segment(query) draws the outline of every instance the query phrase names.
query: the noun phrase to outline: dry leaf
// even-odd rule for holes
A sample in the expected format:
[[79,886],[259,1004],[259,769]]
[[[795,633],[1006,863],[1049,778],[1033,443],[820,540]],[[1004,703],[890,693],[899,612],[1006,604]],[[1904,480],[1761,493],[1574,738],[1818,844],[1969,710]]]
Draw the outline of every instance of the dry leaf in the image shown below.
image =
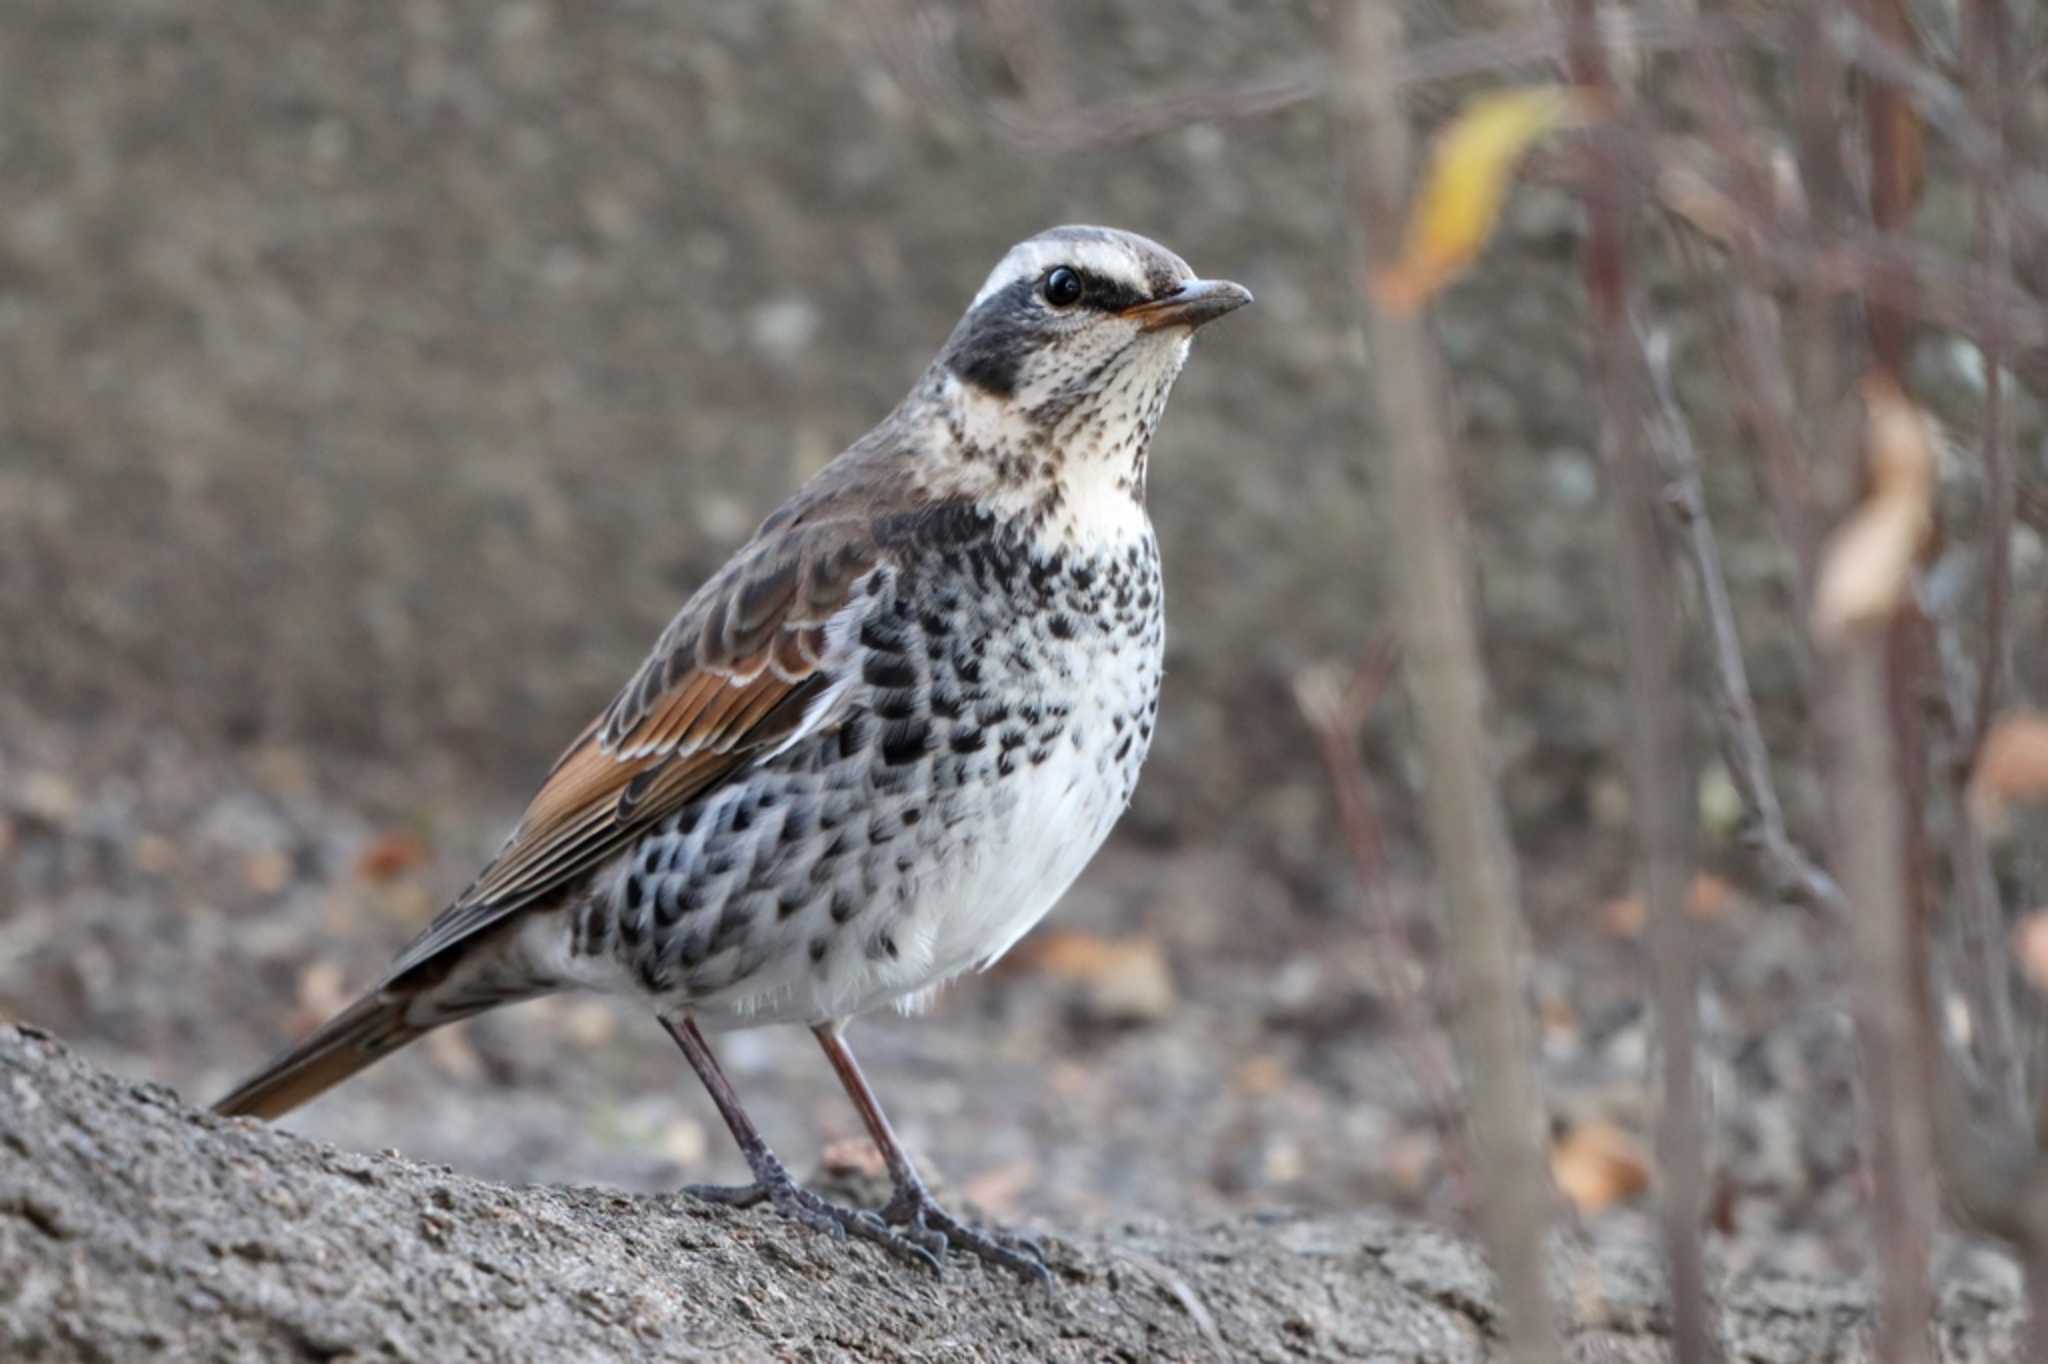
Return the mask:
[[2013,951],[2023,974],[2029,983],[2039,990],[2048,991],[2048,910],[2037,910],[2022,917],[2015,925],[2013,931]]
[[[1696,920],[1712,920],[1725,911],[1734,898],[1734,888],[1726,879],[1709,873],[1696,873],[1687,884],[1682,912]],[[1633,939],[1646,927],[1648,912],[1645,900],[1639,894],[1612,898],[1602,903],[1596,913],[1596,920],[1602,931],[1612,936]]]
[[1516,88],[1484,96],[1471,102],[1434,140],[1428,171],[1410,218],[1400,259],[1377,274],[1370,284],[1376,303],[1392,313],[1409,314],[1456,277],[1479,253],[1494,231],[1509,181],[1527,150],[1545,133],[1584,122],[1588,105],[1564,87],[1543,86]]
[[1423,1193],[1436,1175],[1440,1158],[1440,1142],[1433,1133],[1413,1131],[1403,1133],[1379,1148],[1381,1168],[1396,1187],[1409,1194]]
[[1933,472],[1932,446],[1923,415],[1896,385],[1880,376],[1864,382],[1868,455],[1872,485],[1870,494],[1849,520],[1831,535],[1824,551],[1814,596],[1813,629],[1822,642],[1837,642],[1854,629],[1889,619],[1904,595],[1915,560],[1930,530]]
[[327,960],[317,960],[302,969],[297,985],[295,1007],[288,1021],[288,1030],[294,1037],[306,1034],[338,1013],[350,1000],[343,969],[337,964]]
[[880,1179],[887,1174],[886,1162],[878,1147],[870,1138],[863,1136],[833,1140],[827,1143],[820,1153],[820,1164],[825,1171],[836,1176],[854,1176]]
[[1696,920],[1711,920],[1717,918],[1728,909],[1735,897],[1735,888],[1724,878],[1711,873],[1695,873],[1686,890],[1685,913]]
[[1259,1097],[1272,1094],[1284,1087],[1288,1078],[1286,1069],[1276,1057],[1268,1054],[1257,1054],[1247,1058],[1235,1067],[1231,1076],[1231,1086],[1234,1092],[1249,1097]]
[[1171,969],[1157,940],[1144,935],[1114,939],[1074,930],[1050,932],[1024,942],[1005,959],[1009,970],[1039,971],[1087,985],[1084,1003],[1086,1014],[1096,1022],[1116,1024],[1153,1021],[1169,1013],[1177,999]]
[[374,882],[384,882],[421,865],[427,860],[428,849],[420,838],[410,832],[387,832],[370,840],[356,859],[356,873],[362,879]]
[[443,1074],[463,1082],[475,1082],[484,1074],[483,1061],[469,1040],[465,1029],[444,1026],[427,1034],[424,1045],[433,1066]]
[[1981,823],[1992,824],[2012,801],[2035,799],[2048,792],[2048,715],[2032,711],[2011,711],[1999,716],[1986,735],[1968,784],[1971,809]]
[[245,882],[252,891],[264,895],[273,895],[283,891],[290,882],[293,869],[290,857],[282,851],[268,850],[247,855],[243,860],[242,869]]
[[1591,1214],[1643,1192],[1650,1184],[1651,1166],[1640,1142],[1610,1122],[1597,1120],[1577,1125],[1552,1147],[1551,1167],[1558,1186],[1582,1214]]
[[1027,1160],[1018,1160],[976,1174],[962,1183],[961,1194],[965,1201],[992,1217],[1005,1218],[1014,1215],[1020,1195],[1030,1187],[1036,1176],[1035,1164]]

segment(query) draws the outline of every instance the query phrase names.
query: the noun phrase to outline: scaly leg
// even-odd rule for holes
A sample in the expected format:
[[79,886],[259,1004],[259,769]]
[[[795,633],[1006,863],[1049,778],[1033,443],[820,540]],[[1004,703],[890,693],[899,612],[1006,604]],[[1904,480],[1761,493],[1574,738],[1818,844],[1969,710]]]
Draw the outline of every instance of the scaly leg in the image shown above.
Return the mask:
[[812,1029],[884,1159],[895,1192],[880,1212],[882,1222],[908,1228],[909,1238],[941,1258],[950,1245],[958,1245],[992,1264],[1003,1266],[1050,1289],[1054,1283],[1040,1247],[1027,1239],[983,1232],[954,1218],[933,1199],[897,1138],[835,1022],[817,1025]]
[[684,1053],[720,1111],[754,1176],[754,1183],[744,1186],[687,1186],[683,1192],[710,1202],[745,1208],[767,1201],[781,1214],[809,1228],[842,1238],[850,1232],[939,1271],[939,1257],[915,1240],[892,1229],[875,1213],[834,1204],[801,1187],[769,1148],[743,1107],[693,1019],[679,1024],[664,1018],[662,1024]]

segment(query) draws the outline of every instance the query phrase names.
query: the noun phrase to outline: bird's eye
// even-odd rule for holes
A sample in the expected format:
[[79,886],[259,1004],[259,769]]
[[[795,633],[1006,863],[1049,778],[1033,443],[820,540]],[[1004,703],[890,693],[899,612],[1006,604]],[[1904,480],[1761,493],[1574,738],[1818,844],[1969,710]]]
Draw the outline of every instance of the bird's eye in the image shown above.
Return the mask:
[[1078,274],[1072,269],[1062,266],[1054,269],[1047,274],[1042,286],[1043,297],[1050,305],[1060,308],[1068,307],[1080,301],[1084,292],[1083,284]]

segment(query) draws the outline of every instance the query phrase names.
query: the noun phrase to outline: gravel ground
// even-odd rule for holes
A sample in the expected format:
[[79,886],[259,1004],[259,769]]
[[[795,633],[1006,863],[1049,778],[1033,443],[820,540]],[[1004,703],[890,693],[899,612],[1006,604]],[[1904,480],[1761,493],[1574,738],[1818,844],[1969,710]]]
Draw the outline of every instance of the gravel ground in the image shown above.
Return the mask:
[[[900,1129],[940,1183],[1001,1219],[1079,1230],[1130,1214],[1190,1220],[1275,1204],[1329,1212],[1383,1205],[1459,1226],[1469,1183],[1433,1114],[1448,1073],[1439,1032],[1405,1030],[1374,935],[1233,853],[1120,843],[1106,852],[1051,919],[996,970],[948,989],[927,1017],[864,1020],[854,1037]],[[512,800],[468,794],[454,765],[425,760],[415,773],[300,751],[201,752],[171,734],[69,729],[0,704],[0,1012],[49,1028],[96,1062],[205,1101],[370,981],[517,815]],[[624,1004],[571,996],[515,1008],[433,1037],[292,1116],[290,1127],[349,1148],[403,1152],[486,1178],[655,1191],[744,1173],[712,1108],[653,1022]],[[1818,925],[1705,877],[1694,888],[1696,930],[1707,967],[1703,1022],[1714,1125],[1714,1251],[1729,1267],[1827,1275],[1860,1269],[1868,1237],[1857,1165],[1847,1030]],[[1532,987],[1558,1172],[1568,1209],[1623,1231],[1648,1221],[1648,1045],[1632,904],[1600,895],[1605,857],[1546,857],[1527,878],[1538,947]],[[800,1029],[768,1029],[724,1038],[725,1061],[770,1138],[798,1168],[871,1190],[873,1156],[821,1057]],[[1433,951],[1425,902],[1397,859],[1389,899],[1422,961]],[[1999,1279],[2011,1272],[1989,1253],[1954,1246],[1949,1267]]]

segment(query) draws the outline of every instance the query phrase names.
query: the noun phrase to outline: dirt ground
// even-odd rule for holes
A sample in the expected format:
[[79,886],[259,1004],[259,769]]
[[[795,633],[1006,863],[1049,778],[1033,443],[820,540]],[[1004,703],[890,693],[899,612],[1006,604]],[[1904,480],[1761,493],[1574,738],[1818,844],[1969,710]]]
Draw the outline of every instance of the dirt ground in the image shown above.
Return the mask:
[[[1329,1213],[1384,1206],[1460,1226],[1470,1183],[1432,1108],[1448,1076],[1439,1033],[1404,1031],[1374,936],[1341,885],[1315,897],[1230,852],[1125,841],[1113,843],[1050,920],[993,972],[955,984],[926,1017],[865,1020],[853,1037],[904,1136],[941,1186],[1007,1222],[1077,1231],[1136,1214],[1189,1223],[1228,1211],[1281,1206]],[[517,809],[464,791],[455,765],[423,761],[416,771],[304,751],[202,752],[170,733],[69,730],[0,704],[0,1011],[51,1030],[96,1063],[206,1101],[367,983],[488,850]],[[370,1071],[289,1120],[298,1131],[361,1151],[392,1150],[489,1179],[657,1191],[744,1173],[714,1110],[651,1019],[603,999],[563,998],[519,1007],[436,1036]],[[1702,1007],[1715,1168],[1713,1249],[1723,1265],[1829,1277],[1860,1269],[1869,1240],[1857,1170],[1849,1047],[1824,925],[1704,879],[1693,898],[1708,973]],[[1605,886],[1610,859],[1593,847],[1534,863],[1527,887],[1538,940],[1531,991],[1567,1220],[1579,1213],[1624,1233],[1647,1224],[1648,1048],[1632,905]],[[795,1167],[872,1193],[872,1155],[817,1049],[799,1029],[770,1029],[723,1038],[725,1061],[765,1131]],[[1435,946],[1419,884],[1397,855],[1390,896],[1428,984]],[[1993,1253],[1957,1246],[1945,1257],[1949,1271],[2007,1283],[2011,1270]]]

